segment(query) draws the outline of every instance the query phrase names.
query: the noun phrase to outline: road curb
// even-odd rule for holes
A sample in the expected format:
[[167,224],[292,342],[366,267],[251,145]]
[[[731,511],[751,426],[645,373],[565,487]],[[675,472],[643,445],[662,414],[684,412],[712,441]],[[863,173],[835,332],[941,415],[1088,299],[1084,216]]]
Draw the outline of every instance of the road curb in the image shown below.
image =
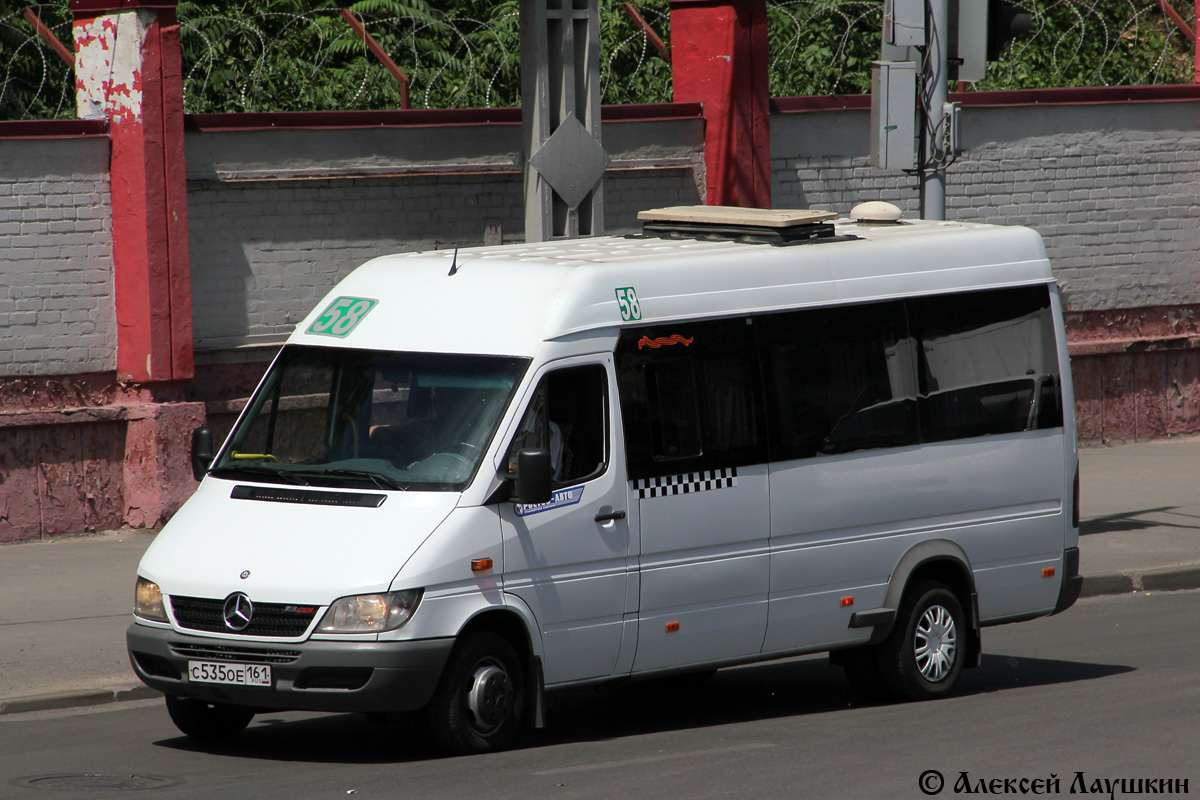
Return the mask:
[[1132,593],[1143,591],[1175,591],[1196,589],[1200,588],[1200,565],[1189,565],[1182,567],[1173,567],[1142,572],[1119,573],[1095,576],[1084,576],[1080,598],[1106,595]]
[[161,696],[160,692],[143,685],[131,685],[126,687],[56,693],[6,699],[0,699],[0,715],[5,715],[103,705],[120,702],[151,699]]

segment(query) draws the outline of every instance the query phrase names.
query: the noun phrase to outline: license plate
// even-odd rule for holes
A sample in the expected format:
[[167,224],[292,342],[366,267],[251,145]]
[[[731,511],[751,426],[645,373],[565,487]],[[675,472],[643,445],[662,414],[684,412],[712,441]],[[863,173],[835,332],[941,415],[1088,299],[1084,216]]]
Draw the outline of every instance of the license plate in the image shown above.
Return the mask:
[[271,667],[267,665],[222,662],[188,661],[188,678],[190,682],[196,682],[248,686],[261,686],[270,687],[272,683]]

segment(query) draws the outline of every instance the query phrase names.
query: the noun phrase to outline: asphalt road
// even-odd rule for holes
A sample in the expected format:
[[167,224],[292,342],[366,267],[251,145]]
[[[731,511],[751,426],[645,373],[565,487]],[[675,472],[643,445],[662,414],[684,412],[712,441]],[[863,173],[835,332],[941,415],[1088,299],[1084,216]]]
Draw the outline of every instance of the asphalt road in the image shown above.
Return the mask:
[[230,747],[202,749],[177,734],[159,700],[0,717],[0,798],[77,798],[86,787],[88,797],[187,798],[533,798],[924,798],[937,784],[936,769],[944,782],[940,797],[969,796],[953,791],[965,772],[977,795],[981,781],[1008,780],[1017,796],[1021,780],[1042,782],[1043,795],[1095,794],[1101,780],[1187,780],[1189,792],[1200,793],[1200,721],[1200,639],[1195,633],[1200,591],[1087,598],[1059,617],[986,630],[984,667],[964,674],[956,697],[907,706],[858,703],[837,671],[819,657],[721,671],[703,686],[649,684],[612,692],[581,692],[552,701],[550,730],[531,734],[519,750],[485,756],[441,758],[417,725],[368,722],[358,716],[263,714]]

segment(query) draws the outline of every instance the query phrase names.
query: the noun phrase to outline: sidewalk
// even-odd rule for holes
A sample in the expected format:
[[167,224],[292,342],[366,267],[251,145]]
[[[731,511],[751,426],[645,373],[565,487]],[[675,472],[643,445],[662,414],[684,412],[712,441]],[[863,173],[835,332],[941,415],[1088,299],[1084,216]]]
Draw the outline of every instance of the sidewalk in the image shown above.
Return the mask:
[[[0,546],[0,714],[98,704],[156,696],[133,677],[124,648],[124,632],[129,623],[137,563],[155,536],[152,532],[122,531],[43,542]],[[1081,571],[1084,576],[1083,596],[1129,592],[1200,588],[1200,437],[1081,449]]]

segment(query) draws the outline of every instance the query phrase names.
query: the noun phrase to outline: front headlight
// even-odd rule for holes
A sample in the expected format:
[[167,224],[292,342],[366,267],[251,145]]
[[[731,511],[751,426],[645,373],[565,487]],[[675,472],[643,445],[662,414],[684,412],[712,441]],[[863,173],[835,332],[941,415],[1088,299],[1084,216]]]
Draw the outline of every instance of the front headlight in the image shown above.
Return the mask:
[[164,606],[162,593],[158,585],[139,576],[135,588],[135,602],[134,615],[149,620],[161,622],[169,622]]
[[400,627],[411,618],[421,600],[423,589],[352,596],[339,599],[330,606],[316,630],[322,633],[375,633],[393,630]]

